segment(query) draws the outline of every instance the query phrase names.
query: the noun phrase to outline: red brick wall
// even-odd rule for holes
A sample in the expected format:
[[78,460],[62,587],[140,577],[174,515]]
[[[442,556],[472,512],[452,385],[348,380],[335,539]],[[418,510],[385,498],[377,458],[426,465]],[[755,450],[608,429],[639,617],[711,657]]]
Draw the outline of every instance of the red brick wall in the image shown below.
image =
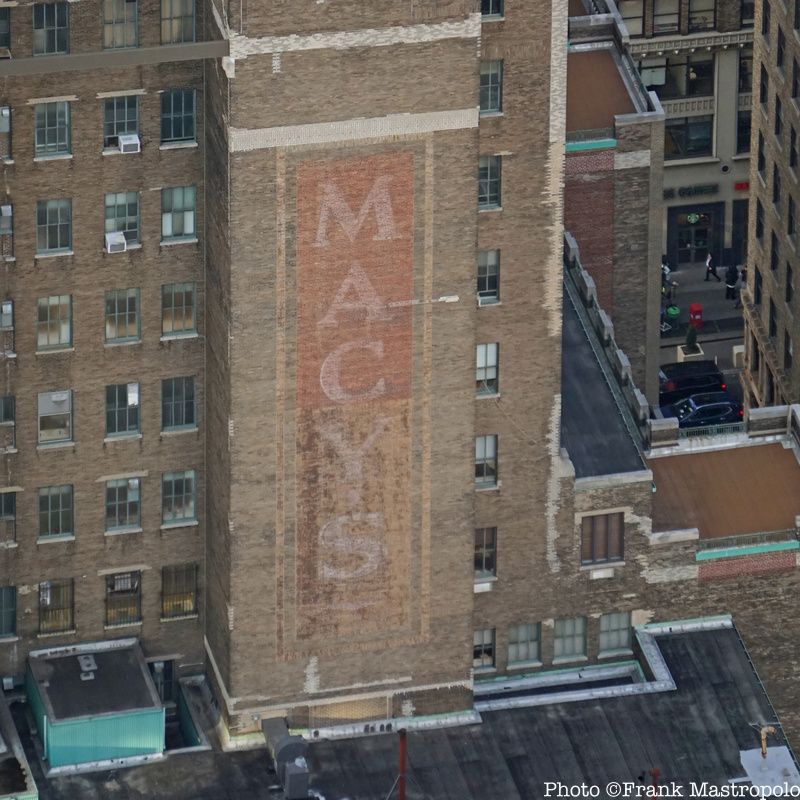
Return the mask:
[[791,571],[796,568],[796,556],[794,551],[778,552],[723,559],[701,563],[699,569],[699,581],[707,581],[738,577],[744,575],[760,575]]

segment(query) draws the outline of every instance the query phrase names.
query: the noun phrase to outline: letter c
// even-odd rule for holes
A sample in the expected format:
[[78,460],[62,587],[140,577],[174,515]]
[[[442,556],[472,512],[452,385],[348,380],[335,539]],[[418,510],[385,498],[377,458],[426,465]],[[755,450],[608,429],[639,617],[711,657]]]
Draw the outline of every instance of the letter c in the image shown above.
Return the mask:
[[344,356],[351,351],[359,349],[370,351],[379,359],[384,358],[384,346],[383,341],[360,340],[343,343],[327,356],[323,362],[320,373],[320,384],[323,391],[328,398],[337,403],[344,403],[373,400],[383,396],[386,392],[386,382],[383,377],[379,378],[371,388],[363,392],[357,393],[351,393],[341,386],[340,377],[341,362]]

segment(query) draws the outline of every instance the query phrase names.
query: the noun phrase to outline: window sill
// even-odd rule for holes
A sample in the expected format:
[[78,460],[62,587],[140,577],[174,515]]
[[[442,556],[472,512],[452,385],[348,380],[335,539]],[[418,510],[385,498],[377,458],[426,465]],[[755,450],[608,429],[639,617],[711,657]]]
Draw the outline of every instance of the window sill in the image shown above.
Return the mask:
[[491,399],[497,399],[501,397],[501,394],[498,392],[483,392],[481,393],[476,393],[475,398],[476,400]]
[[476,492],[499,492],[501,487],[501,483],[499,482],[492,485],[484,485],[476,484],[474,487]]
[[37,545],[53,543],[75,541],[75,534],[67,534],[65,535],[60,535],[40,537],[36,540]]
[[12,635],[10,636],[4,636],[0,637],[0,646],[6,644],[10,644],[15,643],[19,641],[19,635]]
[[490,15],[481,15],[481,23],[490,22],[495,22],[504,21],[505,19],[504,15],[500,14],[494,14]]
[[104,630],[115,630],[125,628],[141,627],[144,621],[140,620],[138,621],[113,624],[104,624]]
[[572,663],[584,663],[588,661],[588,658],[585,654],[580,656],[565,656],[554,658],[552,663],[556,665]]
[[473,672],[476,677],[481,676],[489,675],[497,673],[497,667],[473,667]]
[[61,631],[38,633],[36,638],[40,639],[51,638],[61,636],[75,635],[77,632],[77,628],[72,628],[67,630]]
[[502,117],[504,116],[504,112],[501,110],[489,110],[485,111],[479,111],[479,119],[488,119]]
[[736,161],[746,161],[750,160],[751,156],[750,151],[745,153],[740,153],[732,156],[731,160]]
[[65,250],[37,253],[34,256],[35,260],[51,258],[64,257],[69,257],[74,256],[74,251],[71,249]]
[[104,443],[107,443],[121,441],[142,440],[143,436],[141,432],[137,433],[124,434],[113,436],[106,436],[103,440]]
[[41,156],[37,156],[33,158],[34,163],[41,162],[55,161],[66,160],[73,160],[73,154],[69,153],[65,153],[63,154],[58,154]]
[[198,142],[196,141],[182,141],[162,143],[159,147],[159,150],[168,150],[191,149],[198,147]]
[[109,530],[104,531],[104,537],[111,537],[129,534],[139,533],[143,532],[143,528],[140,526],[131,526],[127,527]]
[[583,572],[588,571],[592,571],[600,569],[616,568],[625,566],[625,560],[618,560],[616,561],[611,561],[599,562],[588,564],[580,564],[579,570]]
[[171,530],[175,529],[184,528],[196,527],[200,524],[198,520],[185,521],[180,521],[176,522],[164,523],[160,526],[160,530]]
[[603,659],[618,658],[621,656],[633,656],[633,651],[629,648],[623,648],[619,649],[604,651],[600,651],[598,655],[598,659]]
[[141,344],[141,339],[135,339],[137,340],[121,341],[108,341],[104,342],[104,347],[117,347],[134,345]]
[[161,336],[160,339],[162,341],[169,341],[187,339],[194,339],[199,338],[199,334],[196,332],[187,333],[167,334]]
[[1,160],[4,165],[14,165],[16,161],[12,158],[8,157],[3,157]]
[[36,446],[37,451],[42,451],[64,449],[70,448],[74,450],[75,445],[75,441],[65,441],[63,442],[41,443]]
[[198,239],[195,237],[191,238],[183,238],[163,240],[160,241],[160,246],[165,247],[179,245],[190,244],[194,244],[198,243]]
[[188,433],[195,433],[199,430],[198,426],[190,426],[192,427],[179,428],[164,430],[161,431],[160,436],[161,438],[166,437],[180,436],[180,435]]
[[36,350],[35,353],[36,356],[44,356],[48,355],[57,354],[70,353],[75,351],[74,345],[73,347],[57,348],[50,349],[44,350]]
[[159,622],[166,623],[191,620],[196,620],[200,618],[198,612],[193,614],[170,617],[161,617]]
[[514,662],[507,665],[507,670],[514,670],[523,669],[538,668],[543,666],[543,662],[535,660],[533,661]]
[[504,208],[501,206],[489,206],[483,207],[479,206],[478,211],[480,213],[490,213],[501,212]]
[[0,455],[17,454],[19,450],[15,447],[10,447],[8,448],[0,448]]
[[14,549],[18,548],[18,542],[14,541],[5,541],[0,543],[0,549]]
[[[712,156],[698,156],[700,157],[669,160],[664,159],[664,168],[675,166],[694,166],[702,164],[709,164],[720,163],[720,159]],[[687,198],[680,198],[681,200],[685,200]]]
[[498,300],[494,302],[486,302],[482,303],[478,302],[478,308],[489,308],[503,305],[502,304],[502,301]]

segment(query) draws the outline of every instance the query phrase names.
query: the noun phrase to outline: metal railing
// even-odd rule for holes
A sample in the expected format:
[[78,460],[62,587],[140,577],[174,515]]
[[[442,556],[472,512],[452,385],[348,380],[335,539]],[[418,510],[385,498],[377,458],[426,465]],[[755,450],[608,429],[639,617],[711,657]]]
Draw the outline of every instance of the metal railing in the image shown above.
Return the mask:
[[730,548],[745,547],[796,540],[800,539],[800,534],[796,528],[785,530],[736,535],[718,538],[701,539],[696,542],[697,550],[713,550]]
[[745,432],[747,425],[743,422],[731,423],[718,425],[679,429],[679,438],[696,438],[710,436],[716,436],[736,434]]

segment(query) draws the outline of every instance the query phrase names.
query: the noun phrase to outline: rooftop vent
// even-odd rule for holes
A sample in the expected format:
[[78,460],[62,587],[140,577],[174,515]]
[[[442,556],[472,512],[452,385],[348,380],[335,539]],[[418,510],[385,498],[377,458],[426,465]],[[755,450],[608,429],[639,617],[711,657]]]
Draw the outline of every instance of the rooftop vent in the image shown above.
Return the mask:
[[305,757],[308,745],[302,736],[290,736],[285,719],[272,718],[262,721],[262,731],[265,737],[268,749],[273,760],[278,779],[283,786],[285,800],[306,800],[308,793],[309,773]]

